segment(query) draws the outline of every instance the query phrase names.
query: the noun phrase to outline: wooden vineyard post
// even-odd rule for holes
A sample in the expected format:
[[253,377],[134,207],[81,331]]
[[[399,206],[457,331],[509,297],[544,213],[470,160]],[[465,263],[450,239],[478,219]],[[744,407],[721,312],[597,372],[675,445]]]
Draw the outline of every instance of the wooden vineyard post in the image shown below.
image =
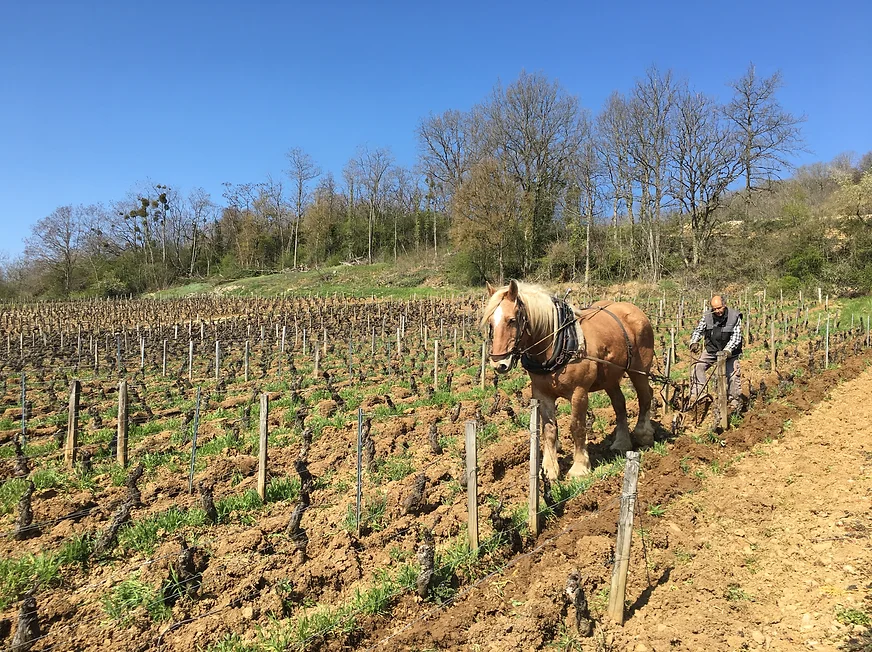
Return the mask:
[[829,312],[827,315],[825,337],[825,369],[829,367],[830,349],[830,317]]
[[402,330],[401,328],[397,328],[397,353],[398,357],[402,355]]
[[144,370],[145,364],[145,340],[144,336],[140,336],[140,371]]
[[632,536],[632,531],[639,469],[640,453],[635,451],[628,451],[626,455],[626,461],[621,498],[620,513],[615,551],[614,562],[607,613],[617,624],[624,624],[624,605],[626,593],[626,585]]
[[530,435],[530,459],[529,482],[528,521],[530,532],[535,539],[540,534],[539,525],[539,434],[540,426],[539,403],[538,399],[531,399]]
[[771,371],[775,372],[777,367],[776,354],[775,331],[775,325],[773,320],[770,324],[770,345],[771,367]]
[[167,349],[167,340],[163,338],[162,347],[162,376],[166,378],[166,371]]
[[67,468],[73,468],[76,459],[79,401],[81,388],[79,380],[72,380],[71,387],[68,410],[68,425],[64,457]]
[[439,377],[438,373],[439,361],[439,340],[434,340],[434,354],[433,377],[433,386],[434,392],[437,392],[439,388]]
[[220,344],[217,339],[215,342],[215,380],[217,383],[220,379]]
[[127,397],[128,391],[126,380],[121,380],[119,384],[117,429],[116,446],[116,458],[119,464],[122,468],[126,468],[128,463],[128,401]]
[[865,346],[868,348],[870,345],[870,316],[868,315],[866,316],[865,337]]
[[360,535],[362,496],[362,444],[363,422],[363,415],[362,408],[358,407],[357,430],[357,457],[356,490],[356,527],[358,538]]
[[473,552],[477,552],[479,545],[478,511],[477,472],[477,437],[475,421],[466,421],[465,426],[466,477],[467,487],[468,525],[469,548]]
[[314,359],[313,376],[317,378],[319,376],[320,356],[320,346],[316,343],[314,346]]
[[193,365],[193,341],[191,338],[189,341],[188,372],[188,379],[190,383],[192,381]]
[[199,419],[201,392],[201,387],[198,385],[196,398],[194,419],[193,423],[192,446],[189,476],[189,494],[193,494],[193,479],[195,468],[196,453]]
[[717,403],[719,415],[718,416],[719,422],[715,425],[725,431],[728,426],[728,405],[727,390],[728,386],[726,368],[726,362],[727,360],[725,352],[721,351],[717,354],[716,368],[717,390]]
[[244,381],[247,383],[249,379],[249,368],[250,346],[250,340],[246,339],[244,347]]
[[668,414],[670,411],[669,390],[669,384],[671,377],[672,366],[674,358],[674,329],[672,332],[672,341],[669,353],[668,354],[666,360],[663,388],[664,408],[664,414]]
[[26,388],[26,375],[23,370],[21,373],[21,445],[25,447],[27,439],[27,415]]
[[257,483],[257,491],[262,501],[266,502],[266,494],[268,455],[268,425],[269,403],[269,397],[267,393],[262,393],[260,399],[259,443],[259,459]]
[[480,382],[480,386],[482,390],[484,390],[486,381],[485,377],[486,365],[486,349],[487,343],[482,341],[481,356],[481,363]]

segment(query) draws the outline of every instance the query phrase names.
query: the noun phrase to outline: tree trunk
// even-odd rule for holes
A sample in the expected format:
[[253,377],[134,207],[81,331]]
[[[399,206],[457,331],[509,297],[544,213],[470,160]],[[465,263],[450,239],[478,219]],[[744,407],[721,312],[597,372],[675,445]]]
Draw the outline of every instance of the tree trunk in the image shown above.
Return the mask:
[[189,276],[193,277],[194,264],[195,266],[196,252],[197,230],[196,222],[194,222],[192,226],[193,226],[193,230],[191,250],[191,255]]
[[370,206],[368,225],[368,263],[372,265],[372,247],[374,218],[374,205],[371,201]]

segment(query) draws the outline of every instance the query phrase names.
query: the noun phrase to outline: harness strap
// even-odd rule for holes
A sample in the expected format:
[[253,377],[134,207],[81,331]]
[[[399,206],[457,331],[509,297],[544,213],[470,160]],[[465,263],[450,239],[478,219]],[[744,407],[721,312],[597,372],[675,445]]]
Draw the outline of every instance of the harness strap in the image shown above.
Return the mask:
[[[624,342],[627,346],[627,365],[624,369],[624,371],[630,371],[630,366],[633,361],[633,344],[630,340],[630,336],[624,324],[616,314],[606,308],[606,306],[594,306],[596,307],[586,308],[583,310],[593,310],[595,311],[590,317],[601,311],[605,313],[615,320],[624,335]],[[610,361],[610,365],[617,367],[617,365]],[[605,360],[597,360],[597,362],[605,362]],[[586,358],[589,360],[593,360],[596,358]]]

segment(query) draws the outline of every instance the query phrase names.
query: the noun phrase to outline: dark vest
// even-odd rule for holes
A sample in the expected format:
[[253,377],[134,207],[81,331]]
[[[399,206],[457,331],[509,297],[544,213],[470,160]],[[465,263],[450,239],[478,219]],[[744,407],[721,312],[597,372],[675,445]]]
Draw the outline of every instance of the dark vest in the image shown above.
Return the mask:
[[[706,351],[713,355],[724,349],[731,338],[736,328],[738,320],[742,315],[737,311],[728,307],[722,319],[716,319],[713,312],[709,310],[705,314],[705,339]],[[742,349],[741,343],[737,350],[733,351],[733,355],[738,355]]]

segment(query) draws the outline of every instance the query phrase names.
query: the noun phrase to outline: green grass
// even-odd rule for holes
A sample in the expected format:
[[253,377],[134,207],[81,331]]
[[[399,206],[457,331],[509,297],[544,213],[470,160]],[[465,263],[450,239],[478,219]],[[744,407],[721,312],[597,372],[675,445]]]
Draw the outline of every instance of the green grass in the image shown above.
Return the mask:
[[0,486],[0,514],[8,514],[14,512],[17,508],[17,503],[25,491],[27,486],[27,480],[23,478],[14,478],[6,481]]
[[30,553],[20,557],[0,560],[0,610],[7,607],[33,586],[58,586],[62,567],[75,563],[84,563],[91,551],[91,539],[86,536],[69,538],[57,552],[49,551],[34,554]]
[[[383,529],[387,526],[386,508],[387,504],[387,497],[385,493],[380,493],[369,499],[362,500],[360,521],[361,529],[369,529],[373,531],[379,531]],[[349,532],[357,530],[357,523],[356,504],[352,503],[347,506],[346,513],[340,526]]]
[[336,606],[320,605],[301,609],[302,613],[287,621],[275,621],[272,630],[261,629],[259,642],[246,645],[237,634],[228,634],[219,642],[207,648],[208,652],[254,652],[260,650],[305,650],[316,640],[321,640],[333,635],[350,633],[358,628],[361,616],[374,616],[388,614],[398,596],[414,587],[419,568],[414,564],[406,563],[400,565],[394,573],[384,569],[376,569],[372,584],[367,587],[357,587],[349,600]]
[[835,609],[835,616],[837,621],[845,625],[858,625],[864,627],[869,627],[872,623],[872,619],[865,611],[851,607],[846,607],[842,605],[837,605]]
[[434,273],[433,269],[421,266],[410,258],[396,266],[386,263],[378,263],[366,265],[324,267],[316,270],[260,275],[226,281],[215,279],[204,282],[197,282],[149,294],[147,298],[178,298],[217,293],[228,296],[256,296],[301,295],[331,296],[335,293],[349,297],[368,297],[372,295],[403,300],[417,297],[442,296],[457,292],[457,288],[443,287],[434,288],[423,284]]
[[723,596],[728,602],[738,602],[751,601],[751,597],[747,592],[742,589],[740,585],[731,582],[724,591]]
[[123,551],[135,551],[145,554],[152,554],[159,540],[163,537],[183,528],[202,526],[205,522],[205,516],[202,510],[198,509],[182,510],[175,506],[165,511],[134,522],[126,526],[119,532],[118,543]]
[[138,611],[144,610],[152,620],[158,623],[167,621],[172,618],[171,608],[164,602],[163,597],[159,591],[135,578],[131,578],[116,585],[102,600],[104,612],[114,621],[120,625],[125,626],[134,618]]
[[291,500],[298,500],[300,493],[300,480],[298,476],[285,476],[281,477],[273,478],[268,484],[265,491],[266,502],[277,502]]
[[381,484],[388,481],[397,481],[402,479],[414,472],[414,467],[412,463],[410,453],[407,452],[402,454],[381,459],[376,460],[376,468],[372,476],[377,484]]

